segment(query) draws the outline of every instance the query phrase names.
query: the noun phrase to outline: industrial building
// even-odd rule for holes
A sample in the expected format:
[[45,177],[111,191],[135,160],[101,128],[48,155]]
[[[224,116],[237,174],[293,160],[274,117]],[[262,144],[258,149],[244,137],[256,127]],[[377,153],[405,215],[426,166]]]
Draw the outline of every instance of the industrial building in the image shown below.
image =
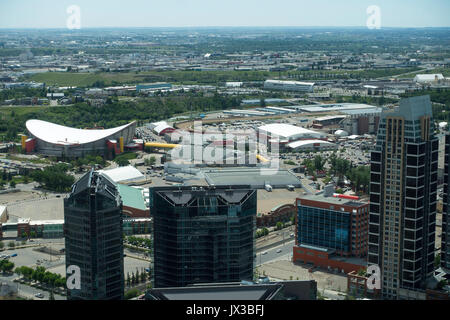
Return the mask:
[[312,263],[317,266],[332,269],[344,270],[346,273],[366,267],[366,262],[368,235],[369,204],[359,201],[357,197],[334,194],[334,186],[328,185],[322,195],[305,195],[297,199],[296,203],[298,211],[296,222],[296,239],[293,257],[294,261],[300,260],[305,263]]
[[264,89],[273,90],[295,91],[296,92],[313,92],[314,87],[315,83],[305,82],[293,81],[271,80],[266,80],[264,83]]
[[375,109],[357,110],[348,110],[342,111],[347,114],[346,118],[342,120],[340,124],[342,129],[349,133],[351,135],[362,135],[367,134],[376,135],[378,128],[380,117],[382,110],[380,107]]
[[229,110],[226,110],[222,111],[225,115],[238,116],[250,117],[257,116],[269,116],[274,115],[276,114],[272,111],[264,110],[263,111],[259,111],[252,109],[242,109],[244,110],[238,109],[233,109]]
[[421,83],[428,83],[437,82],[443,80],[445,80],[445,77],[441,74],[417,74],[414,78],[414,82]]
[[154,265],[153,274],[154,287],[158,288],[177,287],[184,287],[191,284],[202,283],[233,282],[245,280],[251,281],[253,277],[254,257],[254,234],[257,205],[257,192],[245,186],[188,187],[184,186],[175,186],[171,187],[150,187],[150,209],[153,219],[153,230],[154,240],[153,261]]
[[130,165],[131,166],[116,167],[118,168],[103,170],[99,170],[98,172],[103,174],[107,176],[111,180],[116,183],[127,184],[139,183],[145,181],[145,177],[139,170],[134,167]]
[[122,201],[115,183],[104,175],[92,170],[87,173],[74,184],[69,197],[64,199],[64,226],[66,261],[66,268],[77,265],[80,269],[80,289],[67,289],[67,300],[122,300],[124,296],[124,262]]
[[140,84],[136,85],[136,91],[139,92],[155,91],[162,90],[168,90],[172,89],[172,84],[168,83],[149,83],[147,84]]
[[296,175],[289,171],[284,169],[236,167],[230,168],[211,169],[207,168],[202,170],[202,173],[207,183],[211,186],[218,186],[241,185],[245,184],[250,186],[253,189],[263,189],[269,186],[272,188],[286,188],[291,185],[297,188],[301,188],[301,182]]
[[379,109],[378,107],[370,105],[365,104],[353,103],[336,103],[332,104],[309,105],[296,106],[296,108],[304,112],[312,113],[319,112],[330,112],[334,111],[339,112],[344,112],[353,110],[357,110],[360,112],[367,112]]
[[287,124],[279,123],[273,123],[271,124],[264,125],[258,128],[260,134],[269,138],[273,138],[278,137],[281,143],[286,143],[303,139],[313,139],[324,138],[326,135],[322,133],[300,127]]
[[109,155],[110,156],[124,152],[126,145],[132,142],[135,134],[136,122],[132,122],[126,125],[109,129],[91,129],[93,130],[72,128],[40,120],[27,120],[26,127],[31,137],[22,136],[22,147],[27,153],[35,151],[40,154],[48,156],[65,157],[73,158],[74,157],[83,157],[88,154]]
[[438,154],[439,140],[434,134],[434,123],[432,117],[432,109],[429,96],[419,96],[400,100],[400,106],[393,110],[382,113],[375,146],[371,153],[370,208],[368,264],[380,266],[381,272],[381,282],[383,299],[402,299],[425,289],[434,272]]

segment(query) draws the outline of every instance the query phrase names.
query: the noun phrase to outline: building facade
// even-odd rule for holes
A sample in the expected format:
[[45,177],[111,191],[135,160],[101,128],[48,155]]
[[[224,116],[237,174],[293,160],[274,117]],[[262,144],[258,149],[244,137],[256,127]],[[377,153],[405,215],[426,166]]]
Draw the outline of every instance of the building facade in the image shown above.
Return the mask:
[[368,261],[369,265],[378,265],[381,270],[381,284],[383,297],[389,299],[397,299],[404,290],[415,291],[424,289],[428,278],[433,275],[434,265],[438,149],[439,144],[434,132],[431,103],[428,95],[400,100],[400,107],[392,111],[382,113],[375,147],[371,154],[370,210],[369,225],[369,244]]
[[294,261],[300,261],[306,263],[312,263],[317,266],[328,268],[335,268],[349,272],[366,267],[365,260],[367,253],[368,221],[369,208],[367,203],[349,199],[333,197],[332,191],[331,194],[306,196],[297,199],[298,215],[296,221],[296,240],[293,255]]
[[67,289],[67,300],[123,300],[124,292],[123,238],[122,203],[116,185],[105,176],[94,171],[90,171],[74,184],[69,197],[64,199],[64,216],[65,222],[64,226],[66,257],[66,268],[73,265],[80,267],[81,285],[80,289]]
[[253,279],[255,218],[257,207],[257,192],[246,187],[238,186],[223,187],[160,187],[150,188],[150,210],[153,220],[154,248],[153,252],[154,270],[154,287],[160,288],[171,287],[181,287],[196,283],[231,282]]
[[444,181],[443,204],[442,228],[441,249],[441,266],[445,272],[450,274],[450,197],[449,193],[450,189],[450,174],[449,170],[450,154],[450,133],[447,133],[445,141]]

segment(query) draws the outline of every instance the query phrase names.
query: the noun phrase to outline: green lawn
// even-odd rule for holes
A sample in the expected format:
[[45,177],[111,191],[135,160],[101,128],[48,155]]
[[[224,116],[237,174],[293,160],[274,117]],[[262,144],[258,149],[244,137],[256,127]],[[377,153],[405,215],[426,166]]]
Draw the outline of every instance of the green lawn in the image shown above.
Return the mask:
[[276,78],[287,80],[298,80],[343,79],[375,78],[389,76],[417,70],[419,68],[403,68],[405,69],[355,70],[317,70],[299,71],[295,70],[279,72],[259,71],[154,71],[135,73],[124,73],[110,72],[88,73],[56,72],[49,72],[36,74],[29,76],[29,80],[46,83],[48,85],[90,87],[97,83],[105,86],[142,83],[151,82],[164,82],[190,84],[214,84],[223,83],[227,81],[263,81],[267,79]]

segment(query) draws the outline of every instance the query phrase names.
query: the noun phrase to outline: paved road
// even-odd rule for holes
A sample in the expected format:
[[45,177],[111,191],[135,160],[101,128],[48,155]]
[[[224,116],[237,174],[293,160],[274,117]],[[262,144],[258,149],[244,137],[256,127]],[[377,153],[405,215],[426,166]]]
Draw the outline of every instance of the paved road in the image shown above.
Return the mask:
[[[277,260],[287,260],[291,258],[292,257],[293,247],[295,243],[295,241],[294,240],[290,240],[281,245],[277,246],[273,248],[263,251],[257,253],[256,259],[256,266],[259,266],[266,263]],[[282,252],[277,252],[280,248]],[[262,253],[267,252],[266,255]]]
[[[49,298],[49,292],[16,282],[12,281],[18,276],[14,274],[15,275],[5,276],[0,275],[0,280],[1,282],[5,282],[12,286],[17,287],[18,287],[18,292],[19,296],[26,298],[37,300],[48,300]],[[55,300],[66,300],[66,298],[67,297],[56,294],[54,294]],[[38,293],[42,293],[44,296],[44,298],[38,298],[34,295]]]

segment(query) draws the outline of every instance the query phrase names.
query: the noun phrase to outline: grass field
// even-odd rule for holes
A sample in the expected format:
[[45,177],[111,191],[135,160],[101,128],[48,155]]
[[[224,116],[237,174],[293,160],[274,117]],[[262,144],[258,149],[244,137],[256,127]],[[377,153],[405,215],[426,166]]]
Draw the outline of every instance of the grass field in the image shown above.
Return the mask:
[[126,73],[112,72],[84,73],[60,72],[48,72],[31,75],[28,79],[38,82],[43,82],[48,85],[69,86],[85,87],[98,86],[106,86],[152,82],[169,82],[177,84],[216,84],[223,83],[227,81],[263,81],[268,79],[301,80],[347,79],[348,78],[359,79],[364,78],[368,79],[394,75],[417,70],[419,68],[406,68],[404,69],[356,70],[317,70],[299,71],[295,70],[279,72],[259,71],[154,71],[135,73],[130,72]]

